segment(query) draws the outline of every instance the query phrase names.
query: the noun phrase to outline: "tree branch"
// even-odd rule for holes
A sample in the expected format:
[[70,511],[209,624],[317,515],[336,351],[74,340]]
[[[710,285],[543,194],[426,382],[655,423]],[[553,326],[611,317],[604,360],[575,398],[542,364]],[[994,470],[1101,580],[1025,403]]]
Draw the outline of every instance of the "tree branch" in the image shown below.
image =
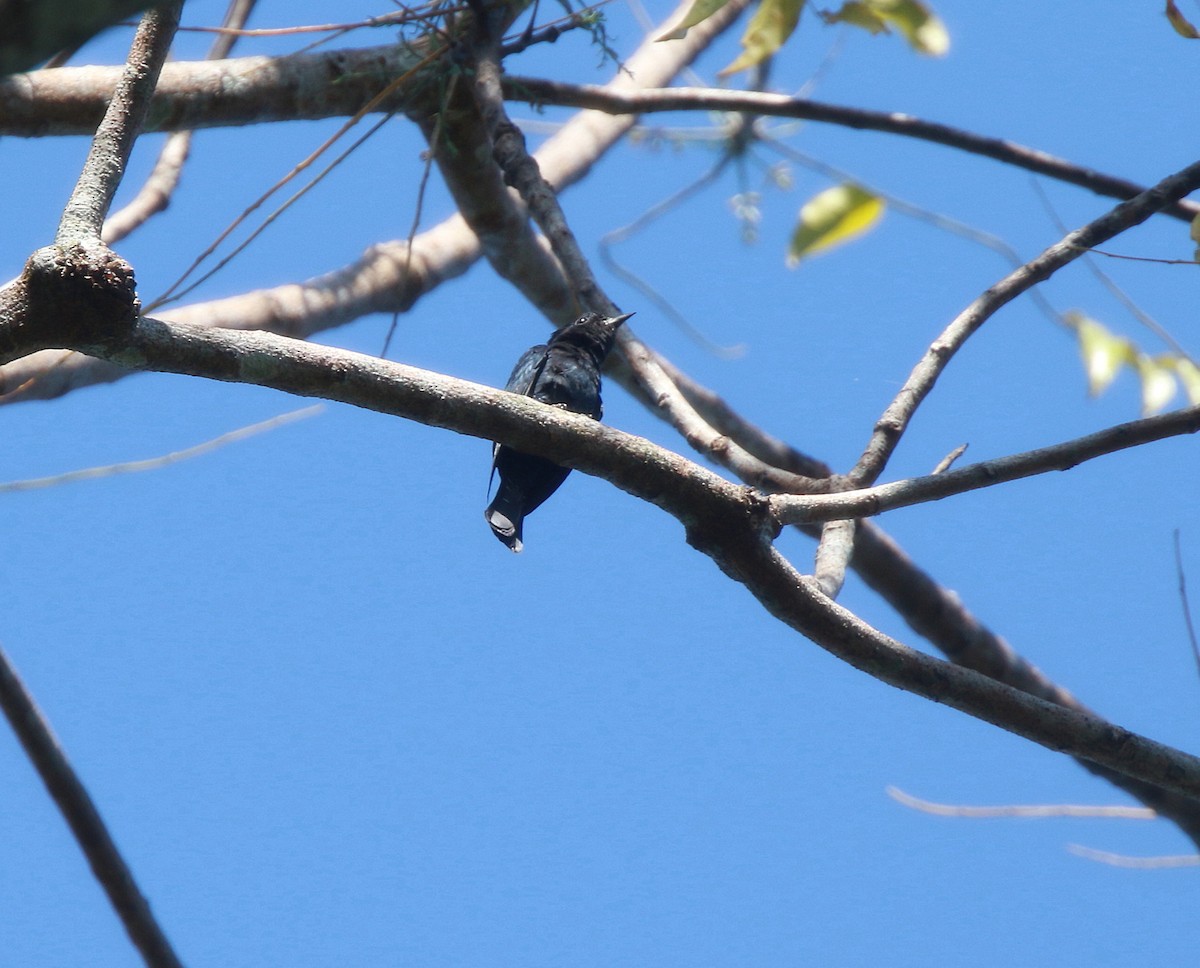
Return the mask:
[[96,131],[80,177],[61,218],[56,240],[59,246],[99,239],[104,221],[147,112],[156,83],[178,25],[181,0],[147,10],[135,35],[128,60],[102,121]]
[[859,460],[848,476],[858,487],[874,483],[882,471],[917,409],[949,362],[970,336],[1003,306],[1079,257],[1087,250],[1144,221],[1156,212],[1200,187],[1200,162],[1195,162],[1065,237],[988,289],[957,316],[929,348],[896,397],[877,422],[872,436]]
[[[855,547],[850,564],[866,584],[896,610],[913,631],[930,642],[950,660],[1033,695],[1089,715],[1096,714],[1016,652],[1011,645],[970,612],[958,596],[921,569],[890,536],[869,519],[857,521]],[[679,387],[707,421],[760,460],[782,470],[814,476],[831,476],[830,468],[748,422],[717,395],[666,364]],[[1184,796],[1077,757],[1077,761],[1087,770],[1132,795],[1174,823],[1195,842],[1200,845],[1200,800]],[[820,524],[798,525],[813,539],[821,536]]]
[[943,703],[1044,745],[1191,798],[1200,796],[1200,760],[1086,714],[1038,698],[980,674],[915,651],[883,635],[828,599],[811,579],[802,578],[769,543],[775,529],[766,500],[749,489],[732,484],[692,462],[637,437],[523,397],[410,367],[262,333],[241,333],[144,319],[101,343],[76,346],[124,365],[270,387],[303,396],[321,397],[503,443],[600,477],[674,515],[684,526],[689,543],[709,556],[731,577],[744,584],[772,614],[839,658],[891,685]]
[[[112,245],[126,237],[154,215],[165,210],[179,182],[183,167],[189,154],[192,137],[191,131],[179,131],[168,137],[160,152],[153,170],[135,197],[120,210],[109,215],[105,222],[101,236],[106,245]],[[211,47],[207,59],[216,60],[226,58],[238,38],[238,30],[244,26],[257,0],[233,0],[227,12],[223,26],[233,31],[218,34]]]
[[873,516],[894,509],[946,498],[953,495],[1054,471],[1068,470],[1086,461],[1162,439],[1200,431],[1200,405],[1115,426],[1087,436],[1030,451],[973,464],[957,470],[898,481],[863,489],[824,495],[773,495],[770,500],[781,524],[793,524],[839,520]]
[[48,724],[6,656],[0,648],[0,705],[29,759],[71,830],[93,872],[133,942],[150,968],[180,968],[181,964],[145,899],[90,796],[59,745]]
[[[721,111],[800,119],[915,138],[976,154],[1088,189],[1098,194],[1123,199],[1131,198],[1145,190],[1145,186],[1090,169],[1026,146],[898,112],[873,111],[769,93],[702,88],[645,89],[636,91],[618,91],[603,86],[570,84],[510,74],[504,81],[505,98],[534,104],[578,107],[610,113],[635,115],[679,111]],[[1188,222],[1200,213],[1200,205],[1192,202],[1176,202],[1163,207],[1163,213]]]

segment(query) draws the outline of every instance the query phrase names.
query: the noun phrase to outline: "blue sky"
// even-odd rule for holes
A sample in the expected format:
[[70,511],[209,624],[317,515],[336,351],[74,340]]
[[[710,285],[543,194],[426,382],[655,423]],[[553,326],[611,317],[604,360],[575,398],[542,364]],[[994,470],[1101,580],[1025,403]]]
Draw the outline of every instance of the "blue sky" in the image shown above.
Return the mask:
[[[1198,896],[1196,871],[1128,872],[1071,856],[1069,842],[1138,856],[1188,852],[1176,829],[1157,822],[946,820],[909,812],[886,797],[886,786],[957,804],[1127,802],[1062,756],[864,677],[781,626],[686,543],[676,522],[605,483],[576,473],[527,523],[525,553],[509,555],[482,521],[490,448],[483,442],[332,404],[320,416],[156,472],[5,496],[2,641],[83,777],[187,965],[851,965],[1174,964],[1195,949],[1186,898]],[[891,211],[870,237],[788,271],[783,251],[798,205],[828,182],[798,168],[792,192],[765,191],[760,241],[742,245],[727,200],[740,188],[733,174],[618,250],[710,339],[748,347],[736,361],[713,357],[617,281],[597,271],[642,337],[773,433],[842,468],[854,462],[878,416],[933,336],[1008,267],[993,253]],[[1181,619],[1170,533],[1179,527],[1193,589],[1200,588],[1196,441],[1178,438],[1078,468],[887,515],[881,522],[909,553],[1037,666],[1115,722],[1189,750],[1200,725],[1200,685]],[[852,33],[813,95],[826,101],[911,113],[1019,142],[1148,184],[1194,160],[1196,43],[1175,36],[1155,4],[990,4],[940,0],[953,48],[939,61],[914,56],[899,40]],[[1024,298],[992,319],[951,365],[897,452],[888,479],[926,472],[960,442],[976,460],[1069,439],[1138,416],[1138,387],[1127,373],[1100,399],[1089,399],[1074,343]],[[13,480],[168,453],[304,404],[266,390],[147,374],[55,401],[4,408],[0,479]],[[0,945],[13,966],[132,966],[137,958],[15,740],[0,731]],[[787,144],[916,204],[1001,236],[1027,259],[1111,202],[1043,179],[1051,215],[1025,172],[901,138],[802,124]],[[328,272],[409,229],[421,165],[414,129],[394,121],[196,297],[213,298]],[[157,294],[249,202],[337,128],[334,122],[202,132],[172,209],[117,248],[136,265],[143,295]],[[401,318],[392,358],[497,386],[546,324],[482,263]],[[584,249],[711,165],[711,150],[621,146],[563,200]],[[1,274],[15,276],[29,251],[49,241],[88,142],[5,140],[0,148],[9,183]],[[1192,269],[1103,259],[1098,265],[1194,352]],[[1057,309],[1082,309],[1156,353],[1160,347],[1079,264],[1043,287]],[[610,76],[580,35],[510,63],[510,71],[598,82]],[[803,84],[837,35],[808,15],[771,76],[782,90]],[[1123,253],[1189,258],[1186,226],[1161,218],[1109,246]],[[616,387],[607,389],[606,422],[677,449],[685,445]],[[350,20],[377,7],[263,2],[257,25]],[[879,599],[852,577],[841,601],[903,642],[921,643]],[[390,319],[372,316],[324,336],[338,346],[377,353]],[[615,48],[629,53],[641,36],[624,5],[607,9]],[[129,32],[116,31],[83,52],[101,61],[122,58]],[[735,55],[733,37],[697,65],[707,79]],[[215,23],[225,4],[191,2],[184,22]],[[432,186],[424,226],[452,213],[446,193]],[[779,546],[808,568],[812,543],[787,534]],[[144,173],[161,139],[140,143],[129,184]]]

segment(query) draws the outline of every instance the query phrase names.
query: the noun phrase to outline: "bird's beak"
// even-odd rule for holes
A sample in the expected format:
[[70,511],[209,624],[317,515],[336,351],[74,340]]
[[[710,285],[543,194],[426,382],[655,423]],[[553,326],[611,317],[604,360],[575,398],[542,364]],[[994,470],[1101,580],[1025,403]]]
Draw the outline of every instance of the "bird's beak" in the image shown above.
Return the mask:
[[636,314],[632,312],[617,316],[612,319],[612,328],[615,330],[627,320]]

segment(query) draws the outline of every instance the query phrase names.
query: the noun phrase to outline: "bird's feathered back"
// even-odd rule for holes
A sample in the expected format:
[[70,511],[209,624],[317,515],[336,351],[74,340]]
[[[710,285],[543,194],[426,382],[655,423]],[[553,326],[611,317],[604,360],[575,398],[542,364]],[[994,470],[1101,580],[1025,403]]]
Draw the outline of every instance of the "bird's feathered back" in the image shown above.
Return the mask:
[[[602,414],[600,370],[613,345],[618,329],[631,314],[609,317],[589,311],[567,326],[556,331],[547,343],[532,347],[523,354],[512,371],[505,389],[556,406],[599,419]],[[497,538],[515,552],[522,550],[522,519],[547,499],[564,481],[570,470],[550,461],[496,444],[493,449],[493,473],[499,472],[501,480],[496,496],[484,513]]]

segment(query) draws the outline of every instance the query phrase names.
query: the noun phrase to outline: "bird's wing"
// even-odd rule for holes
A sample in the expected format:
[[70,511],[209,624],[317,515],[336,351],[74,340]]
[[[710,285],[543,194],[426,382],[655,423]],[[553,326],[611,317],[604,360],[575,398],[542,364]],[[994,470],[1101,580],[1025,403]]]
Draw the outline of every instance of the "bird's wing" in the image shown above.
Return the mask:
[[547,345],[541,344],[528,349],[520,358],[514,368],[505,386],[506,391],[523,395],[531,395],[537,380],[545,366],[549,355]]
[[[527,350],[517,362],[505,386],[506,391],[531,397],[538,379],[545,367],[549,356],[548,345],[540,344]],[[501,447],[500,443],[494,443],[492,463],[488,487],[489,493],[495,477],[497,458]]]

